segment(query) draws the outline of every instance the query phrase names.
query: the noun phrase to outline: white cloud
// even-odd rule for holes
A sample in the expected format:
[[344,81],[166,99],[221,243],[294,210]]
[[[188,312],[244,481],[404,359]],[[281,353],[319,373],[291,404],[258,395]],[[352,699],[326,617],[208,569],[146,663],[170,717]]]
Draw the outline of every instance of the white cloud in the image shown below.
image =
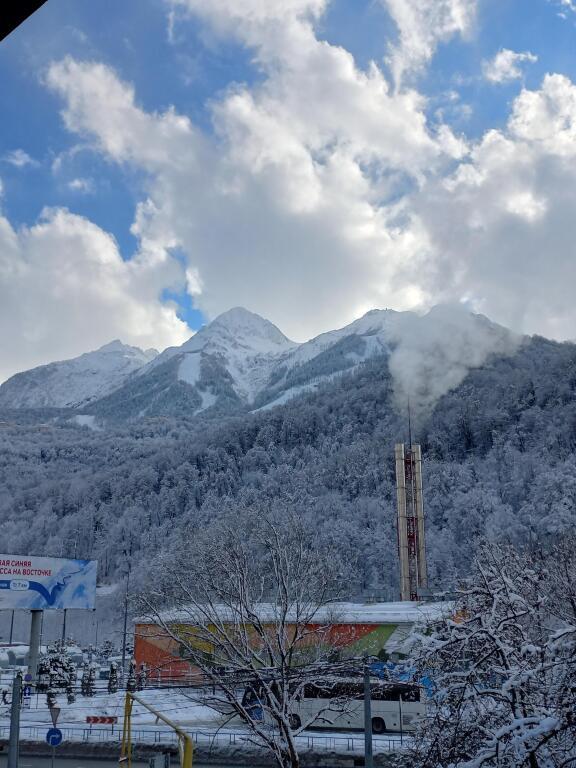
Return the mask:
[[565,10],[561,10],[558,15],[559,15],[563,18],[568,18],[568,12],[576,13],[576,4],[575,0],[548,0],[556,5]]
[[49,68],[46,79],[49,87],[66,94],[67,106],[63,113],[65,124],[71,131],[98,139],[98,148],[115,160],[121,162],[137,162],[152,170],[169,167],[177,167],[191,159],[194,152],[193,131],[189,120],[170,111],[161,116],[147,114],[141,110],[134,108],[134,89],[118,80],[111,69],[100,63],[81,63],[67,58]]
[[458,35],[463,36],[470,34],[475,20],[477,8],[477,0],[379,0],[387,8],[398,29],[398,42],[390,47],[390,63],[396,85],[400,87],[405,74],[420,72],[431,59],[438,45],[445,42]]
[[253,36],[254,44],[260,44],[262,40],[263,27],[277,25],[279,29],[284,26],[294,26],[320,17],[326,9],[329,0],[213,0],[209,4],[199,0],[166,0],[169,5],[196,14],[209,21],[220,32]]
[[20,168],[29,165],[37,165],[37,162],[30,155],[20,148],[13,150],[4,155],[2,159],[6,162],[16,167]]
[[[434,130],[426,123],[424,99],[412,88],[391,89],[382,71],[375,65],[361,71],[348,51],[319,39],[315,26],[325,6],[320,0],[213,0],[173,0],[172,7],[199,15],[215,34],[232,35],[251,50],[261,75],[255,85],[235,84],[211,102],[215,135],[204,135],[188,118],[172,109],[157,114],[140,108],[133,88],[102,64],[67,59],[50,67],[46,82],[64,100],[63,117],[69,129],[114,162],[143,170],[149,179],[132,228],[150,265],[166,263],[166,249],[177,247],[186,255],[186,286],[195,303],[209,318],[240,303],[276,322],[289,335],[299,340],[345,323],[374,306],[410,308],[466,298],[485,314],[520,331],[538,331],[557,336],[572,336],[576,317],[571,290],[576,278],[571,244],[574,240],[576,88],[566,77],[548,76],[539,91],[523,90],[514,102],[506,129],[489,131],[476,143],[467,143],[443,125]],[[420,26],[411,43],[407,32],[396,50],[397,72],[417,71],[432,55],[438,42],[471,30],[475,5],[464,2],[418,4],[394,0],[399,29],[407,7]]]
[[73,178],[68,184],[69,189],[84,194],[90,194],[94,192],[94,183],[92,179],[86,178]]
[[44,212],[40,221],[32,227],[16,231],[5,217],[0,216],[0,323],[3,329],[0,345],[0,381],[16,372],[41,364],[77,355],[120,337],[124,341],[144,348],[165,346],[183,341],[191,335],[185,324],[177,318],[174,308],[158,301],[158,293],[161,288],[180,284],[182,276],[176,262],[167,259],[162,263],[141,252],[130,261],[123,261],[113,238],[91,222],[64,209],[52,209]]
[[561,338],[575,338],[576,309],[573,294],[576,277],[576,261],[574,257],[576,192],[576,87],[568,78],[558,75],[547,75],[538,91],[523,90],[514,102],[506,130],[490,130],[472,149],[470,156],[449,178],[432,181],[414,201],[421,225],[428,234],[434,267],[429,274],[428,290],[440,299],[468,296],[476,308],[492,318],[519,330]]
[[325,4],[306,0],[267,2],[221,0],[208,4],[187,0],[186,7],[202,16],[220,34],[233,34],[251,49],[265,77],[256,87],[234,86],[212,104],[216,138],[203,136],[187,118],[171,110],[161,114],[147,113],[137,105],[133,89],[103,65],[66,60],[51,66],[46,82],[65,99],[64,118],[69,129],[89,140],[111,159],[143,168],[149,173],[148,198],[139,205],[133,229],[150,250],[177,245],[187,254],[194,278],[188,282],[196,304],[210,317],[240,302],[272,319],[295,338],[303,338],[355,318],[362,309],[377,305],[412,306],[423,298],[408,276],[422,255],[420,239],[403,226],[403,213],[396,204],[386,205],[386,200],[422,182],[427,172],[463,151],[462,143],[446,128],[433,135],[426,124],[423,99],[412,89],[394,95],[377,66],[360,71],[348,51],[317,39],[312,25]]
[[517,52],[507,49],[501,49],[492,60],[483,62],[483,73],[485,78],[491,82],[499,84],[509,82],[522,77],[522,70],[521,65],[524,63],[533,63],[539,60],[537,56],[529,52]]

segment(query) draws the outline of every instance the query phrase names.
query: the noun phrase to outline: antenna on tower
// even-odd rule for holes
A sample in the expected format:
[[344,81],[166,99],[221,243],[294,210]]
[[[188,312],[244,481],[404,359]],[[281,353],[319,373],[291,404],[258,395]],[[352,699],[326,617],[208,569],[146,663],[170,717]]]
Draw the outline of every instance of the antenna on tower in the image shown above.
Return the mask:
[[411,415],[410,401],[409,397],[407,402],[408,420],[408,447],[410,451],[412,447],[412,438]]

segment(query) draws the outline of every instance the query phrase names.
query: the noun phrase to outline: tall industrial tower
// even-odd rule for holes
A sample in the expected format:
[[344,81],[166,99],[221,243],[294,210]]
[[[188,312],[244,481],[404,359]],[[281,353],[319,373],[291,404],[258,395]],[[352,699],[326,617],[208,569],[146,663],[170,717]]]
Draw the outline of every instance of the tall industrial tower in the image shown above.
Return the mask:
[[397,484],[398,536],[400,571],[400,586],[401,600],[419,600],[421,590],[426,590],[428,585],[426,559],[424,517],[422,490],[422,462],[420,444],[407,447],[403,444],[396,444],[395,449],[396,476]]

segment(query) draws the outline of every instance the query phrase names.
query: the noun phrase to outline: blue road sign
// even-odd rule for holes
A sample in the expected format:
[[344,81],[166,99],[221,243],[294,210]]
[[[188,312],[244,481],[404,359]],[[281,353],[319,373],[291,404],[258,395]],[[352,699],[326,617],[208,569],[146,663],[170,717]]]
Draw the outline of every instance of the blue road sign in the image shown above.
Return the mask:
[[27,672],[24,676],[24,682],[27,683],[31,683],[32,681],[32,674],[29,672]]
[[61,730],[57,728],[50,728],[46,735],[46,740],[49,745],[53,747],[56,747],[60,745],[63,739],[63,735]]

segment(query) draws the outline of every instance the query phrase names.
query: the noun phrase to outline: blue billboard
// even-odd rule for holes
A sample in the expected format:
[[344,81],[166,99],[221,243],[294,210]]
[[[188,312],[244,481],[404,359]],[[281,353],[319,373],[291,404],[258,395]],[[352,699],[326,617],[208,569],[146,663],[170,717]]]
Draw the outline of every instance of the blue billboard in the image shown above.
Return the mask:
[[97,570],[97,561],[0,554],[0,610],[5,609],[43,610],[50,609],[93,609],[95,605]]

